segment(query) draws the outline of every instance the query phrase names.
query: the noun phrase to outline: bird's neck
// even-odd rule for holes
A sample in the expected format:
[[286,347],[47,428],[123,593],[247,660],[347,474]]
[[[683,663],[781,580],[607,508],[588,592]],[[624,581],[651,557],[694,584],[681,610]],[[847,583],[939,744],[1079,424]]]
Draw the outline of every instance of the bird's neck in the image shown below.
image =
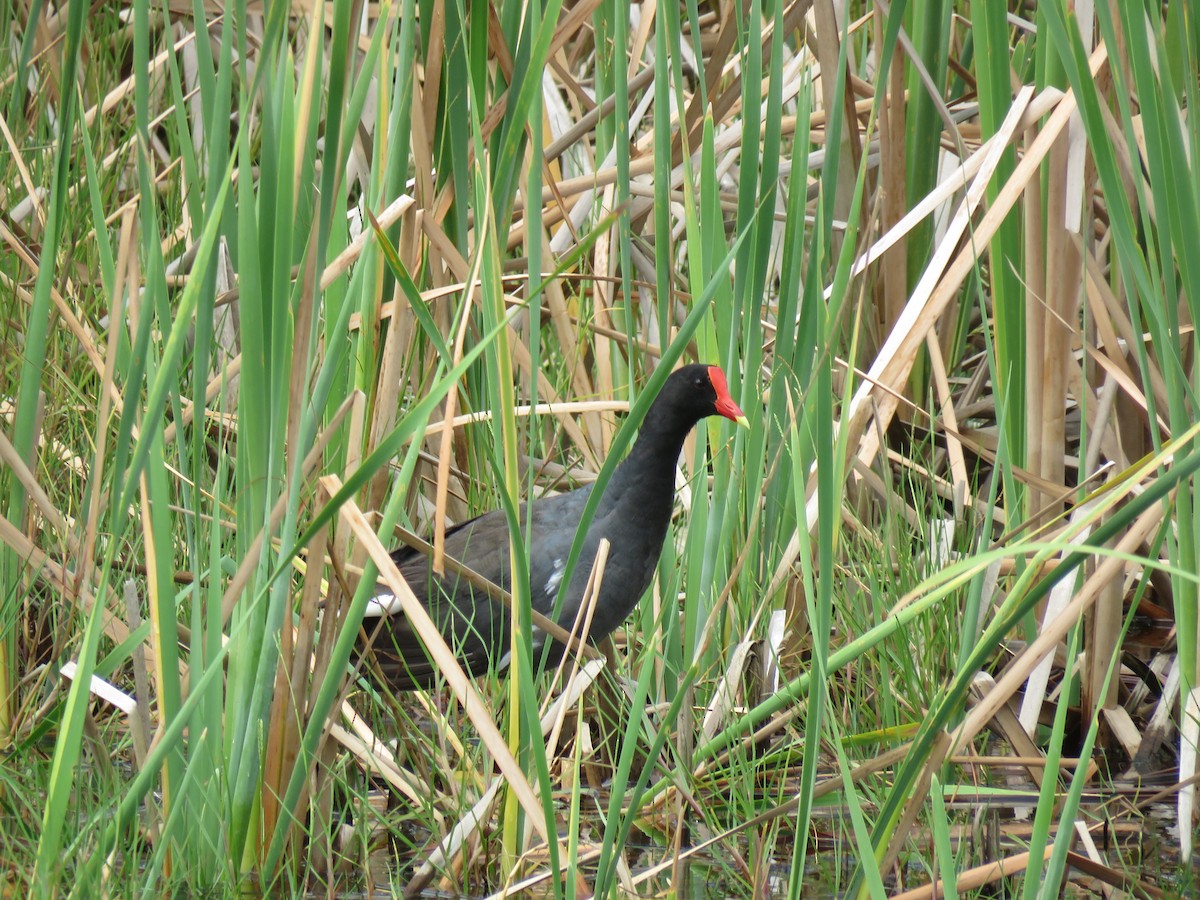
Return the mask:
[[616,469],[607,492],[609,496],[639,496],[648,502],[661,496],[670,508],[674,494],[676,469],[684,441],[693,424],[656,421],[648,418],[653,423],[642,431],[629,454]]

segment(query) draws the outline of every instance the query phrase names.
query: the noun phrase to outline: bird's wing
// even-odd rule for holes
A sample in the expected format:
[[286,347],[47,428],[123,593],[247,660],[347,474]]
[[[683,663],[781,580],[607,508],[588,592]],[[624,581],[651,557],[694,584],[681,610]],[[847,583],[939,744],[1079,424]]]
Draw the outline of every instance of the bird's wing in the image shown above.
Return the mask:
[[[405,547],[393,553],[393,558],[405,580],[426,609],[451,650],[469,674],[477,675],[487,670],[491,662],[490,647],[507,645],[507,617],[502,605],[449,570],[441,578],[433,573],[430,559],[421,552]],[[427,686],[435,681],[438,670],[430,661],[423,644],[407,617],[397,609],[390,591],[381,583],[375,599],[389,614],[364,620],[364,629],[372,644],[375,660],[386,680],[397,690]],[[507,538],[503,515],[492,511],[446,531],[445,554],[469,566],[485,578],[506,588],[509,580]]]
[[[569,493],[539,500],[533,504],[532,543],[530,550],[530,574],[531,606],[543,614],[552,615],[558,597],[575,534],[590,492],[590,486]],[[579,603],[578,591],[571,591],[565,599],[558,621],[569,629],[573,623],[574,615]],[[595,553],[594,542],[584,546],[575,571],[590,569]]]

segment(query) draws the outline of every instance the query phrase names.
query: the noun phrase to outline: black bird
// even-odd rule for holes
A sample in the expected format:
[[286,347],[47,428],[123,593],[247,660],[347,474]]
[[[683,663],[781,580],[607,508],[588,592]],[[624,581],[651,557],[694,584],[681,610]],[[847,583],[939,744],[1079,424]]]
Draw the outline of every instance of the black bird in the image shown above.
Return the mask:
[[[602,537],[610,544],[599,597],[594,601],[589,639],[595,642],[612,632],[637,605],[653,577],[672,514],[676,468],[685,437],[700,419],[718,414],[747,427],[747,419],[729,394],[725,375],[719,367],[695,363],[673,372],[650,408],[632,450],[613,473],[591,523],[556,621],[569,632],[573,626]],[[392,552],[394,562],[469,675],[479,676],[491,666],[504,667],[510,646],[510,616],[507,606],[447,567],[444,577],[435,575],[428,555],[407,547]],[[521,523],[532,509],[530,580],[532,608],[546,616],[552,615],[573,540],[592,487],[588,486],[520,506]],[[436,680],[437,670],[390,590],[382,583],[363,624],[373,663],[365,667],[396,691],[427,687]],[[508,519],[502,510],[493,510],[446,531],[445,555],[507,591],[511,589]],[[535,626],[533,637],[535,653],[544,645],[546,634]],[[561,656],[562,646],[556,642],[552,657]]]

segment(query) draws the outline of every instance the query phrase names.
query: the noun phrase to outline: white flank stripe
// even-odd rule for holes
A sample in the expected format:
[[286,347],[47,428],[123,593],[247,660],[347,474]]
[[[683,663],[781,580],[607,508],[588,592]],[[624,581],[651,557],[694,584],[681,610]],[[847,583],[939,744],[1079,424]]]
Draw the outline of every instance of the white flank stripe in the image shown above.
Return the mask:
[[369,600],[364,615],[364,619],[371,618],[379,618],[401,612],[403,607],[393,594],[387,592],[376,595]]
[[564,561],[560,558],[555,558],[553,565],[553,570],[545,585],[545,593],[552,596],[555,595],[562,580],[565,569]]

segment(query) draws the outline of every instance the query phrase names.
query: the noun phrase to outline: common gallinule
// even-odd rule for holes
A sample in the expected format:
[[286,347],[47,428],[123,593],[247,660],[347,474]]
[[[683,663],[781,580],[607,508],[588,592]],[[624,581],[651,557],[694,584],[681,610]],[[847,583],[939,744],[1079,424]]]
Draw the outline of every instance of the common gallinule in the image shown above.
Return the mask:
[[[594,602],[589,637],[594,642],[613,632],[637,604],[652,579],[672,514],[676,467],[685,437],[700,419],[717,414],[747,426],[747,419],[731,397],[721,368],[697,363],[672,372],[649,410],[633,449],[614,471],[592,521],[556,620],[568,632],[576,618],[602,537],[610,543],[600,594]],[[507,662],[510,617],[507,606],[447,567],[444,577],[436,575],[426,554],[405,547],[391,554],[399,570],[425,607],[468,674],[477,675]],[[520,506],[521,522],[532,509],[530,576],[532,608],[549,617],[554,610],[570,549],[592,487],[588,486]],[[438,673],[389,589],[383,586],[369,607],[363,629],[375,663],[367,666],[397,691],[430,686]],[[509,526],[503,510],[493,510],[446,531],[445,555],[506,590],[511,588]],[[547,636],[534,627],[534,650],[539,651]],[[557,658],[564,648],[556,642],[551,655]]]

